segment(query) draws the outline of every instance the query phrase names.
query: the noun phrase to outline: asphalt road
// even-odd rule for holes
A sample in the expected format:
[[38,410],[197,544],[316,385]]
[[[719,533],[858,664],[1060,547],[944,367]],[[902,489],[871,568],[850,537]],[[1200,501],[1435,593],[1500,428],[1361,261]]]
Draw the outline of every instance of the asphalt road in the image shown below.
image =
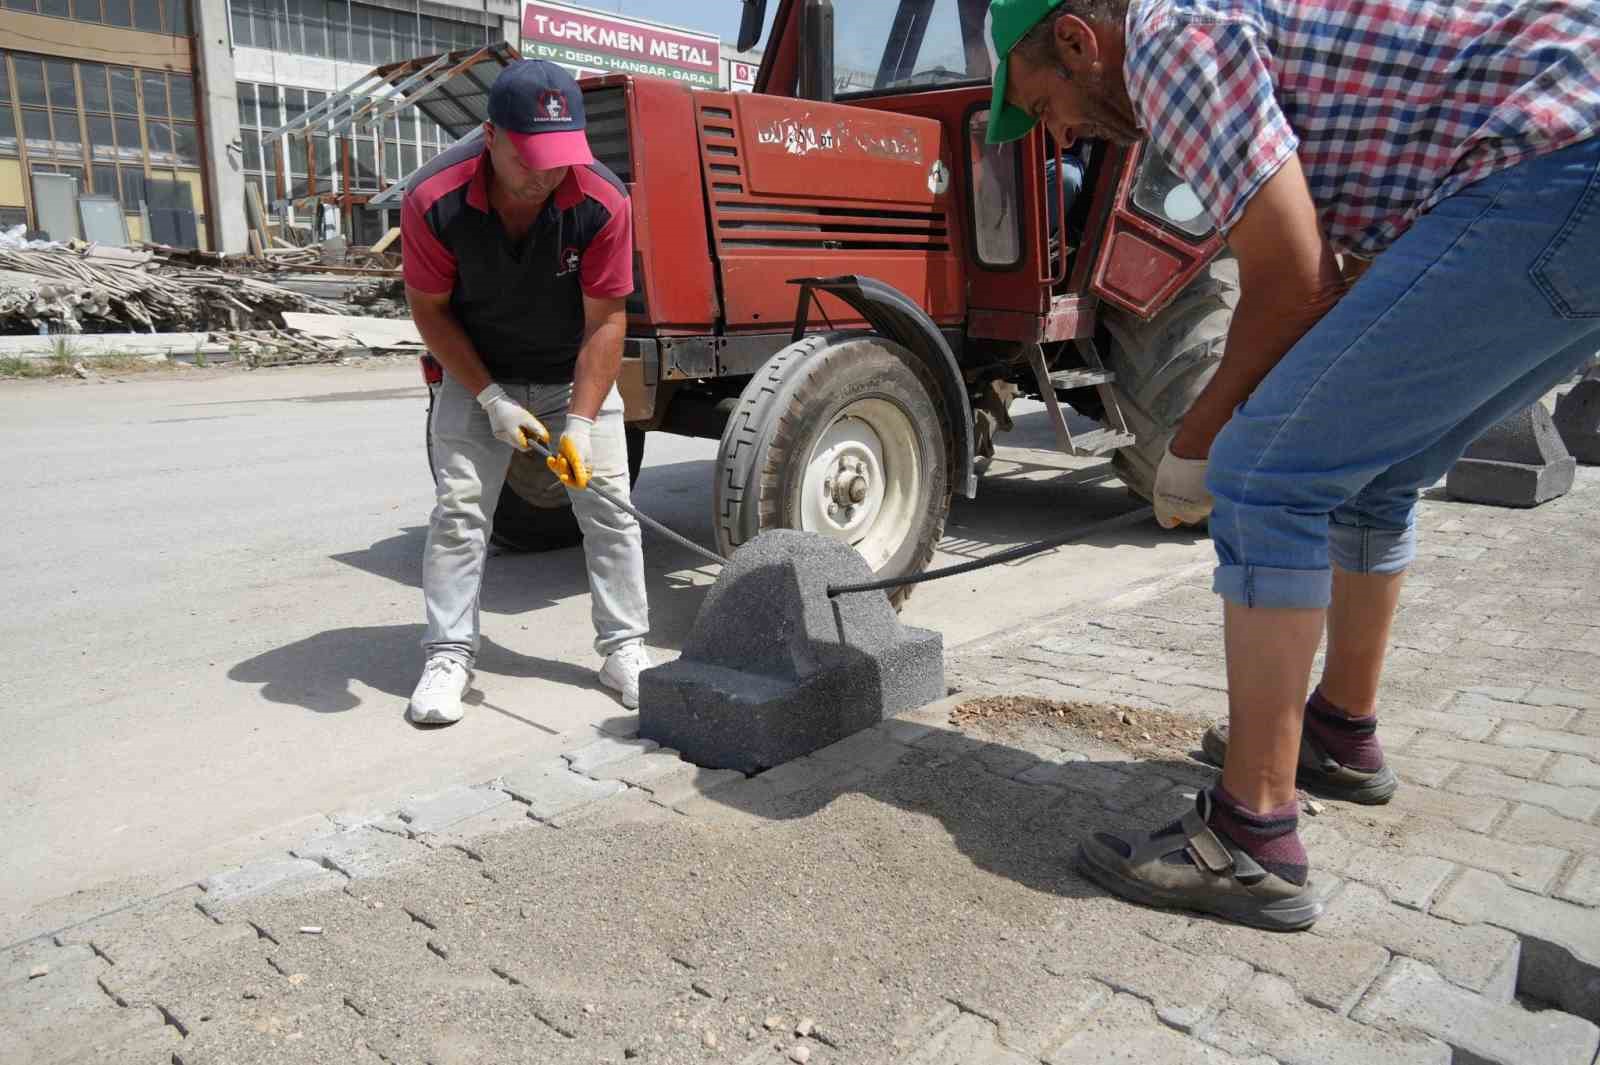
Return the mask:
[[[259,371],[163,371],[116,382],[0,382],[0,488],[7,503],[0,566],[10,608],[0,620],[7,661],[0,675],[0,790],[4,845],[0,858],[0,945],[293,843],[330,816],[393,807],[405,795],[486,779],[533,751],[568,747],[623,711],[597,681],[581,552],[493,558],[483,597],[484,642],[473,705],[464,723],[445,730],[415,730],[402,717],[420,662],[420,557],[432,492],[421,447],[426,393],[410,361],[357,366]],[[1207,544],[1144,526],[1017,564],[920,588],[904,615],[909,622],[942,630],[950,647],[1067,607],[1083,608],[1206,560]],[[977,503],[957,502],[937,564],[975,557],[1135,506],[1104,465],[1055,456],[1041,414],[1025,415],[983,481]],[[714,442],[653,435],[636,498],[645,510],[701,543],[711,544],[710,481]],[[670,655],[687,630],[714,573],[683,550],[647,538],[654,646]]]

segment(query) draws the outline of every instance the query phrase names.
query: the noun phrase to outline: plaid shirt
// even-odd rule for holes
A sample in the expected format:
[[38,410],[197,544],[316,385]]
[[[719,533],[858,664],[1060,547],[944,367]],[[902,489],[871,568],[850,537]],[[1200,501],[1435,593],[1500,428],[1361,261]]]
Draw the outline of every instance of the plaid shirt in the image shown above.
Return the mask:
[[1256,190],[1298,151],[1325,234],[1337,250],[1368,258],[1382,251],[1434,204],[1491,173],[1600,133],[1600,4],[1592,0],[1338,0],[1134,0],[1129,12],[1125,77],[1139,120],[1175,171],[1191,184],[1223,232],[1231,228]]

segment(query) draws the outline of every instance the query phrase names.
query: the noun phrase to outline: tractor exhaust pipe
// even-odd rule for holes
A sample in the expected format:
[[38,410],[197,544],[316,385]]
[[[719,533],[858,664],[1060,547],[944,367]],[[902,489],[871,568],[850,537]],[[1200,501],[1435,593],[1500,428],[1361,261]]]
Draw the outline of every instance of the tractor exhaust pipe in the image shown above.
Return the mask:
[[799,82],[797,96],[803,99],[830,103],[834,98],[835,81],[834,74],[834,10],[832,0],[803,0],[801,19]]

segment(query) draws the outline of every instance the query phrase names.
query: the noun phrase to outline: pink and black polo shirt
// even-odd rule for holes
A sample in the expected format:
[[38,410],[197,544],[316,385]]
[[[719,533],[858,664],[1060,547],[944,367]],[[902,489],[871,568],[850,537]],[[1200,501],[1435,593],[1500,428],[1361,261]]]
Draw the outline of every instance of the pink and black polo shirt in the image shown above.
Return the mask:
[[572,167],[522,241],[514,244],[489,203],[490,160],[481,143],[465,143],[438,156],[414,175],[402,207],[404,283],[420,292],[451,295],[450,306],[495,381],[554,384],[570,382],[585,332],[584,298],[623,299],[634,291],[631,205],[623,183],[601,163]]

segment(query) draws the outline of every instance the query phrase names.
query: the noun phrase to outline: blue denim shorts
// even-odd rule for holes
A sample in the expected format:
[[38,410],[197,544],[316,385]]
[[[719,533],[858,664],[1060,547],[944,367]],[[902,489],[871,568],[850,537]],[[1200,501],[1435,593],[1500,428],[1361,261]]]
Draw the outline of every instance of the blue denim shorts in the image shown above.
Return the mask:
[[1381,255],[1342,300],[1271,371],[1212,444],[1207,484],[1216,501],[1209,528],[1219,557],[1214,589],[1231,602],[1264,607],[1326,607],[1331,597],[1331,565],[1361,573],[1401,573],[1415,555],[1414,511],[1421,491],[1438,481],[1471,444],[1494,423],[1534,402],[1583,366],[1600,346],[1600,137],[1500,171],[1439,203]]

